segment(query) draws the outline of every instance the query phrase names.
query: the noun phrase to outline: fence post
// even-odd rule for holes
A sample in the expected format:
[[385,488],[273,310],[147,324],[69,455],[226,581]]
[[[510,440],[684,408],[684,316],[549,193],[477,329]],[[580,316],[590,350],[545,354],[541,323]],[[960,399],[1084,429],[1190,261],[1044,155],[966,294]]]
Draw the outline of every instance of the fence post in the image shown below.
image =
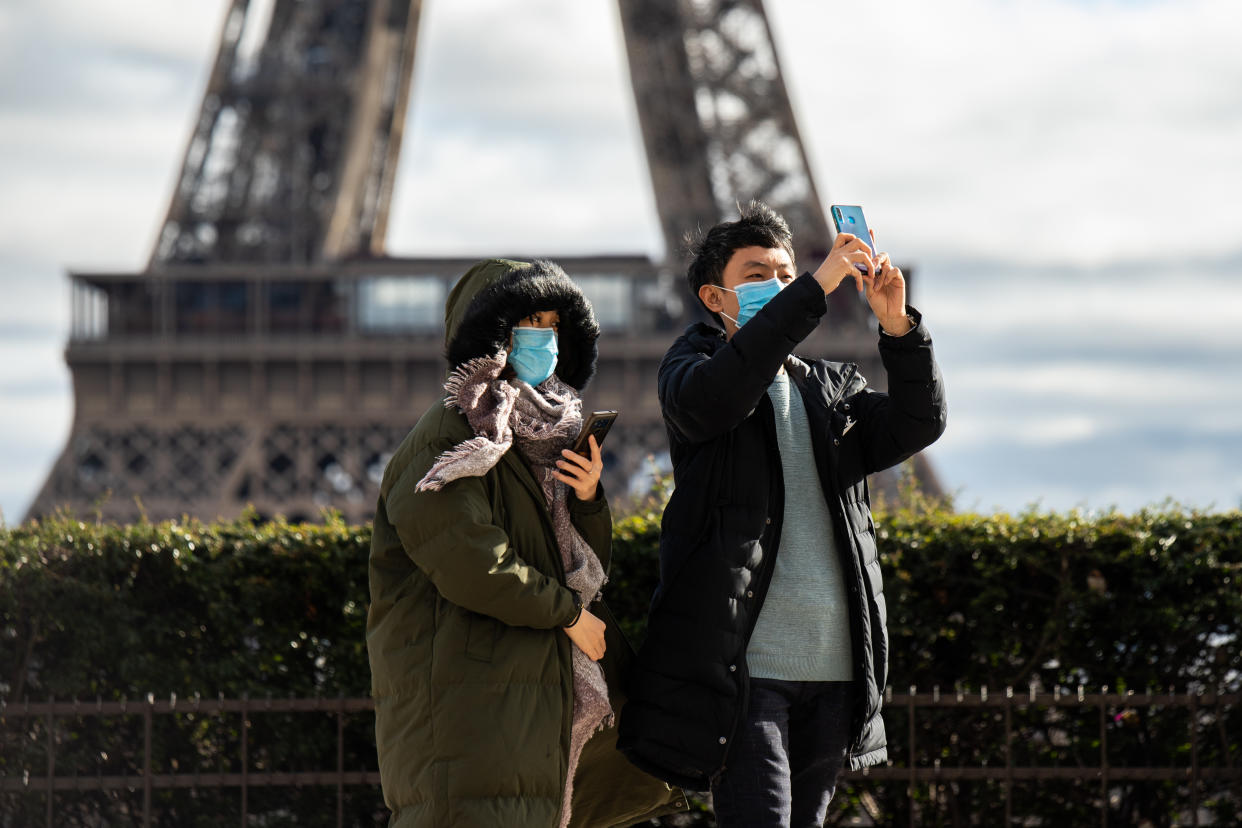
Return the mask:
[[908,706],[909,755],[908,782],[909,818],[910,828],[915,828],[916,824],[915,791],[916,779],[916,737],[915,714],[915,695],[917,691],[916,686],[911,685],[909,689]]
[[248,821],[248,761],[247,757],[248,747],[248,693],[243,693],[241,701],[241,788],[241,828],[246,828]]
[[46,821],[48,828],[54,828],[53,816],[54,812],[54,783],[55,761],[54,733],[55,723],[54,714],[51,706],[55,701],[54,696],[49,698],[49,708],[47,716],[47,788]]
[[154,694],[149,692],[144,710],[144,758],[143,781],[143,815],[142,822],[143,828],[149,828],[151,821],[152,799],[152,737]]
[[1006,766],[1005,789],[1006,798],[1005,803],[1005,824],[1006,828],[1012,825],[1013,762],[1012,751],[1013,738],[1012,725],[1012,708],[1013,690],[1012,686],[1007,686],[1005,692],[1005,748]]
[[1108,828],[1109,797],[1108,788],[1107,721],[1107,704],[1106,699],[1108,687],[1103,686],[1100,696],[1099,716],[1100,734],[1100,749],[1101,753],[1100,764],[1101,794],[1101,828]]
[[1198,692],[1193,692],[1188,688],[1190,715],[1190,737],[1191,759],[1191,822],[1192,826],[1199,826],[1199,771],[1197,749],[1197,725],[1199,696]]
[[344,822],[344,754],[345,706],[344,694],[342,690],[338,698],[337,723],[338,748],[337,755],[337,828],[343,828]]

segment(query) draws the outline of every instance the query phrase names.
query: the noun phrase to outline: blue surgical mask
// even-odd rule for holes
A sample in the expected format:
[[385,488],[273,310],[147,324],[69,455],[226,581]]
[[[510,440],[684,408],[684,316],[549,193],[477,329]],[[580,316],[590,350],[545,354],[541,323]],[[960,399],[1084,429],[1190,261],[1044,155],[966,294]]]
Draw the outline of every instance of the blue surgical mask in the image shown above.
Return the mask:
[[555,369],[558,358],[558,346],[557,333],[554,328],[514,327],[512,331],[513,337],[513,347],[508,356],[507,364],[512,366],[518,378],[532,386],[536,386],[547,380]]
[[747,282],[738,286],[736,290],[721,287],[720,289],[735,293],[738,299],[739,307],[738,317],[734,319],[726,314],[722,314],[733,321],[740,328],[753,317],[758,310],[783,289],[784,285],[778,276],[761,282]]

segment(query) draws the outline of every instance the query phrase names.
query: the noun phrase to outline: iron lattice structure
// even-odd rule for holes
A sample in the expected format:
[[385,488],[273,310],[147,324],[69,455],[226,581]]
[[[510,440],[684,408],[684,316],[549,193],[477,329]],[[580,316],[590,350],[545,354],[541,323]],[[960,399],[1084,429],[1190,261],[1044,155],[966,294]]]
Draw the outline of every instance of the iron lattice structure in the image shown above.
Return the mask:
[[163,227],[151,259],[152,269],[168,263],[242,262],[295,263],[382,254],[391,192],[408,104],[421,1],[377,0],[347,2],[280,0],[265,4],[231,0],[214,66]]
[[[251,504],[261,514],[313,519],[324,506],[340,509],[350,521],[369,520],[386,458],[420,413],[442,396],[442,304],[455,276],[468,269],[471,259],[394,259],[383,253],[392,184],[408,108],[421,0],[230,0],[215,61],[165,220],[146,270],[136,274],[73,273],[73,332],[65,355],[75,382],[75,419],[70,439],[29,511],[32,518],[64,505],[113,519],[234,516]],[[617,0],[658,214],[669,255],[661,262],[639,257],[576,257],[559,259],[595,303],[605,335],[588,406],[623,408],[623,419],[606,446],[606,477],[611,492],[621,492],[666,445],[653,382],[664,348],[696,313],[677,288],[675,260],[685,234],[732,215],[736,203],[759,197],[785,214],[794,229],[800,263],[820,257],[831,242],[761,0]],[[881,379],[866,308],[834,293],[830,323],[804,343],[805,352],[859,361],[870,376]],[[923,481],[936,488],[929,466],[920,464]]]

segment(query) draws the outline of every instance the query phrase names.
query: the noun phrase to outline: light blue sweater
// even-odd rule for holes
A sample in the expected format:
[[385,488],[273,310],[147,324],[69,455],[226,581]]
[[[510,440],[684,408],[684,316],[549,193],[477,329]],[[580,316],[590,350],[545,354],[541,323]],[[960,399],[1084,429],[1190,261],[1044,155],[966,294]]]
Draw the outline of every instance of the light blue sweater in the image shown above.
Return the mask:
[[752,677],[798,681],[851,681],[854,677],[848,599],[832,521],[816,469],[807,414],[800,394],[784,373],[778,375],[767,392],[775,411],[776,433],[783,471],[784,507],[780,540],[772,579],[747,650],[747,663]]

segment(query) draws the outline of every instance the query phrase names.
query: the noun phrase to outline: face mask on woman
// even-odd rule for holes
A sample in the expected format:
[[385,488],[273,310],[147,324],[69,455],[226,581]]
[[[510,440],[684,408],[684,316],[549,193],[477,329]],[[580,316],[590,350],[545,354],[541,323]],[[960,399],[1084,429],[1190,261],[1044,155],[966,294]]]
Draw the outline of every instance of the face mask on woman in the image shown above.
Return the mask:
[[514,327],[512,332],[513,336],[513,346],[508,356],[507,364],[513,368],[518,378],[532,386],[537,386],[549,378],[555,369],[559,353],[558,348],[557,333],[554,328]]
[[747,282],[740,285],[736,290],[720,287],[721,290],[732,292],[738,297],[739,309],[737,318],[730,317],[721,310],[721,314],[732,321],[740,328],[754,316],[756,312],[778,293],[782,290],[784,286],[778,276],[761,282]]

